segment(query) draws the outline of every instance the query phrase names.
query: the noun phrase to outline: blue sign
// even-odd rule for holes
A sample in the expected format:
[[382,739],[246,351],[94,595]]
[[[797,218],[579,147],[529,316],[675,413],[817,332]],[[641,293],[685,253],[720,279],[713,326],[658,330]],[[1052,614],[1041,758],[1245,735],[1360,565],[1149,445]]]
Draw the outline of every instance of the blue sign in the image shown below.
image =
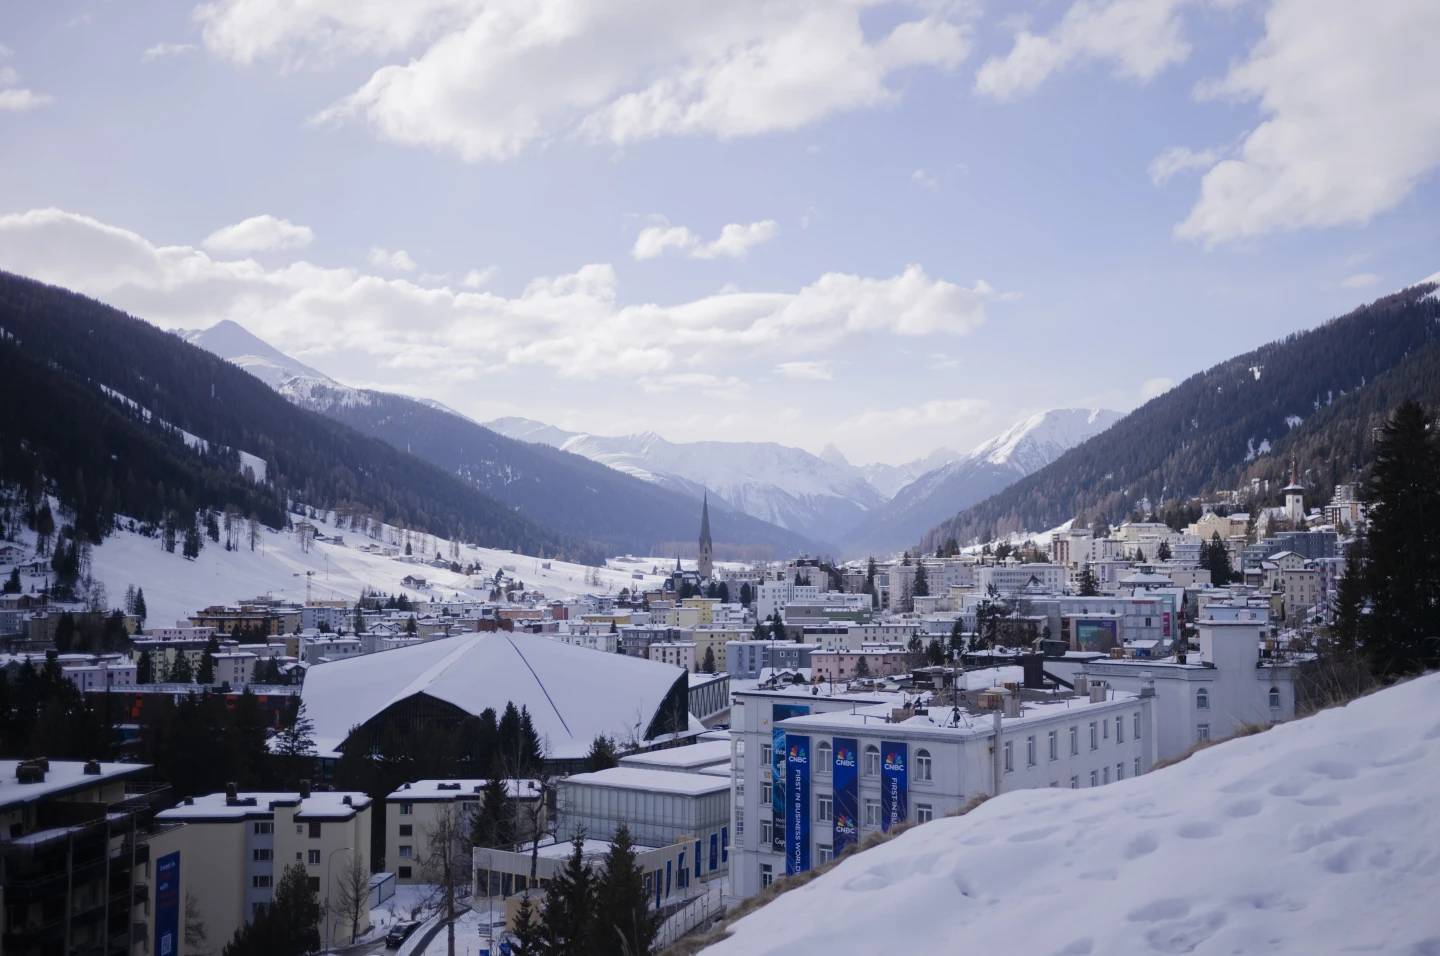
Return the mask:
[[173,956],[178,950],[181,903],[180,898],[180,853],[176,851],[159,858],[156,862],[155,893],[155,956]]
[[837,857],[849,846],[857,842],[858,838],[858,770],[857,761],[858,741],[853,738],[833,738],[833,853]]
[[892,825],[905,821],[908,816],[908,747],[906,743],[882,741],[882,829],[888,831]]
[[808,736],[788,735],[787,740],[787,804],[789,809],[785,831],[786,873],[791,874],[805,872],[811,867],[810,834],[810,740]]
[[810,705],[784,704],[772,704],[772,849],[779,852],[785,849],[785,822],[787,818],[786,799],[786,733],[775,725],[781,721],[792,717],[809,715]]

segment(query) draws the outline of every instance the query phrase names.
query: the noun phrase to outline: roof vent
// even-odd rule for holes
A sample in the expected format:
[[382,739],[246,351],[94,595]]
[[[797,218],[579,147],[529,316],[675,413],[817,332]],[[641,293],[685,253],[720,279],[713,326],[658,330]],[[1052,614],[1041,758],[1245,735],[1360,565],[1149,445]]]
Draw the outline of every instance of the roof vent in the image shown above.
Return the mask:
[[443,791],[458,791],[461,789],[461,785],[457,782],[443,782],[437,784],[436,789]]
[[84,775],[97,776],[101,775],[101,766],[98,760],[90,760],[84,763],[83,772]]
[[228,782],[225,787],[226,801],[226,805],[236,805],[238,794],[237,784],[233,782]]
[[23,784],[44,783],[46,771],[39,761],[23,761],[17,764],[15,773],[17,782]]
[[348,794],[342,797],[342,803],[346,806],[353,806],[352,797]]
[[301,799],[306,799],[310,798],[312,791],[310,779],[303,779],[299,781],[299,795]]

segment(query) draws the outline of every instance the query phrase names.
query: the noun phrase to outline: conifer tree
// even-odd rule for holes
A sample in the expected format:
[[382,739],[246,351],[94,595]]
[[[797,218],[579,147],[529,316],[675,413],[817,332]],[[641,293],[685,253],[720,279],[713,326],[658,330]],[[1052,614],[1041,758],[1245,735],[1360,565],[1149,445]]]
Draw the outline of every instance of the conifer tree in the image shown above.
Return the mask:
[[618,758],[614,744],[609,738],[603,735],[596,735],[586,759],[586,772],[596,772],[618,766]]
[[142,627],[145,622],[147,614],[147,609],[144,595],[143,588],[137,588],[135,596],[133,612]]
[[523,894],[512,923],[511,956],[544,956],[544,952],[540,929],[531,900],[531,892],[527,889]]
[[213,655],[219,652],[218,640],[212,635],[201,655],[200,661],[195,673],[196,682],[202,685],[210,685],[215,682],[214,663]]
[[702,663],[702,669],[705,673],[712,674],[717,673],[717,664],[713,647],[707,645]]
[[154,683],[155,675],[153,659],[147,647],[141,653],[137,661],[137,683],[142,684]]
[[188,656],[183,650],[177,649],[172,660],[167,680],[172,683],[179,683],[188,684],[193,682],[193,670]]
[[583,956],[593,952],[592,943],[596,920],[596,878],[583,855],[583,834],[577,833],[572,841],[570,854],[564,866],[552,879],[546,892],[544,909],[540,922],[540,937],[545,952],[554,956]]
[[1078,595],[1084,597],[1098,596],[1098,584],[1090,564],[1086,562],[1082,567],[1078,581]]
[[482,790],[481,801],[472,818],[470,841],[476,846],[509,850],[514,848],[516,840],[512,806],[509,799],[507,782],[497,770],[488,778]]
[[596,922],[592,950],[599,953],[615,953],[630,956],[650,956],[660,921],[649,909],[644,883],[644,874],[639,864],[628,828],[623,822],[615,832],[596,890]]

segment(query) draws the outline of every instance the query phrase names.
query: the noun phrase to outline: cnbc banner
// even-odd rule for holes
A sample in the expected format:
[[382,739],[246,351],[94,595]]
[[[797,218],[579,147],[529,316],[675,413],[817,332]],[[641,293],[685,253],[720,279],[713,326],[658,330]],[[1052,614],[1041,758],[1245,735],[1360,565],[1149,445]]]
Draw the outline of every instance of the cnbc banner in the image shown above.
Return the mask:
[[173,956],[178,951],[180,912],[180,885],[179,878],[180,854],[176,851],[159,858],[155,867],[155,956]]
[[858,813],[857,777],[857,740],[853,738],[837,738],[833,742],[833,855],[838,858],[848,846],[858,841],[857,817]]
[[784,852],[787,811],[785,798],[787,770],[786,751],[786,732],[775,725],[788,718],[809,715],[810,705],[774,704],[772,708],[772,822],[772,849],[778,852]]
[[882,741],[882,829],[887,831],[894,825],[906,821],[908,814],[908,747],[906,743]]
[[810,768],[809,761],[810,737],[791,734],[787,736],[787,753],[786,766],[787,786],[786,801],[788,808],[785,832],[786,874],[806,872],[811,867],[810,837]]

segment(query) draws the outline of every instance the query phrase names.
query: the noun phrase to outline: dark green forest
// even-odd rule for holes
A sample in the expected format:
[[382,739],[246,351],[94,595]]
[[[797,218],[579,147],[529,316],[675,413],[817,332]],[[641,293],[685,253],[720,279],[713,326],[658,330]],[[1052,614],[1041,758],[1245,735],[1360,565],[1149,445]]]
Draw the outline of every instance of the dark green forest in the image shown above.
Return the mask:
[[[1375,430],[1400,401],[1409,397],[1430,405],[1440,402],[1440,303],[1433,284],[1414,287],[1383,298],[1315,328],[1260,347],[1193,376],[1038,471],[931,530],[921,546],[928,552],[952,537],[962,543],[991,539],[1014,531],[1047,529],[1075,517],[1085,525],[1100,521],[1114,523],[1130,517],[1143,497],[1157,508],[1222,489],[1248,488],[1250,479],[1267,479],[1273,494],[1285,481],[1294,454],[1311,501],[1328,500],[1336,482],[1352,479],[1372,454]],[[1268,439],[1270,452],[1256,456],[1252,451]]]

